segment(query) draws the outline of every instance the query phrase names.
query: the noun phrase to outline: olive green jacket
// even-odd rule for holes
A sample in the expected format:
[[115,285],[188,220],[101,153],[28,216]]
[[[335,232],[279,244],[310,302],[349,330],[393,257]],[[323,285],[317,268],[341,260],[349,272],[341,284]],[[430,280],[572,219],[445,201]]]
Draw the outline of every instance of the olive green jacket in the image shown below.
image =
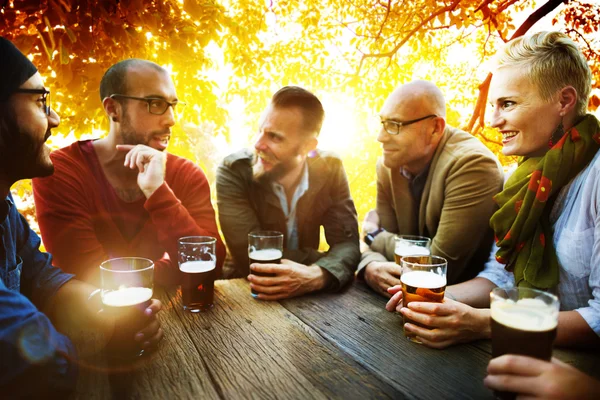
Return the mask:
[[501,190],[503,183],[503,171],[496,158],[478,139],[463,131],[447,126],[431,162],[423,193],[419,205],[414,201],[409,188],[409,182],[399,170],[392,170],[384,166],[381,159],[377,162],[377,212],[380,218],[380,225],[387,231],[377,235],[370,247],[362,256],[358,269],[360,274],[370,261],[392,261],[394,253],[394,234],[403,234],[427,236],[432,239],[431,253],[448,259],[447,281],[449,285],[473,278],[483,267],[489,256],[494,235],[489,225],[489,220],[497,207],[492,198]]
[[[287,237],[284,237],[284,258],[306,265],[316,264],[328,271],[334,278],[329,290],[338,290],[353,279],[355,270],[360,258],[357,216],[354,204],[350,194],[347,178],[340,158],[328,152],[317,151],[313,157],[307,158],[309,179],[309,188],[298,201],[296,211],[298,235],[298,250],[286,249]],[[276,230],[287,236],[286,219],[278,198],[273,191],[271,182],[266,179],[254,180],[252,176],[252,164],[253,154],[248,148],[227,156],[218,168],[216,180],[218,212],[222,232],[235,266],[234,276],[246,276],[249,270],[248,247],[248,233],[255,230]],[[327,252],[319,252],[320,226],[323,226],[326,240],[330,247]]]

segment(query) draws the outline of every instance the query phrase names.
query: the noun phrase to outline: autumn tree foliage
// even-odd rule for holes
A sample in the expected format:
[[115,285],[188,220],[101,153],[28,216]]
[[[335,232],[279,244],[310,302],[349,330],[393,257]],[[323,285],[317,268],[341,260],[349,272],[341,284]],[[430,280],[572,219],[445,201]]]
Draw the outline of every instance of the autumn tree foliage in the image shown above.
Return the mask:
[[[56,148],[79,138],[100,137],[108,127],[98,92],[100,79],[107,68],[121,59],[135,57],[152,60],[171,70],[179,98],[187,104],[179,116],[169,151],[191,159],[202,166],[212,182],[214,168],[227,151],[251,143],[261,113],[273,92],[285,84],[299,84],[313,91],[325,101],[326,123],[320,141],[343,156],[360,215],[374,206],[375,184],[374,162],[381,152],[375,139],[379,126],[376,115],[387,95],[400,83],[416,78],[428,79],[438,84],[447,96],[449,124],[466,127],[498,154],[500,148],[498,134],[485,127],[486,85],[489,81],[489,59],[503,43],[530,30],[543,16],[552,15],[555,29],[564,31],[580,43],[594,71],[594,95],[590,101],[591,110],[600,106],[599,93],[600,79],[599,4],[584,0],[563,1],[549,0],[538,5],[526,0],[308,0],[304,1],[274,0],[0,0],[0,34],[15,42],[37,65],[52,92],[51,102],[63,119],[51,143]],[[29,188],[21,185],[21,194],[26,194]]]

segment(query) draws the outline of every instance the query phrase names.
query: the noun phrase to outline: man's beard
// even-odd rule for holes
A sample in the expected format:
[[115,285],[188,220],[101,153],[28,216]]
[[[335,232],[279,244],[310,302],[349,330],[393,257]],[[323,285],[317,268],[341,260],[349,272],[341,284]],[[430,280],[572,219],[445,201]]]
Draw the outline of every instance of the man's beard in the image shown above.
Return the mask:
[[0,165],[3,173],[11,180],[15,182],[21,179],[26,179],[38,177],[44,177],[52,175],[54,171],[54,166],[51,161],[49,155],[49,150],[45,145],[45,141],[50,135],[50,130],[47,131],[43,141],[36,143],[33,137],[17,124],[13,118],[9,117],[4,120],[2,129],[4,137],[0,139]]
[[139,144],[146,145],[150,142],[150,139],[144,135],[139,133],[132,129],[131,124],[126,113],[123,117],[123,121],[121,129],[121,133],[123,144],[130,145],[134,145],[134,146]]
[[272,157],[264,157],[266,154],[262,153],[263,158],[267,158],[268,162],[272,164],[273,166],[270,171],[266,171],[260,159],[259,154],[255,153],[252,167],[253,177],[254,180],[257,181],[264,179],[275,181],[281,177],[286,174],[285,166]]
[[[137,145],[143,145],[151,147],[151,142],[153,137],[158,136],[164,135],[169,132],[160,131],[158,132],[151,132],[147,134],[140,133],[133,129],[129,118],[126,112],[123,117],[123,121],[121,125],[121,137],[123,141],[123,144],[136,146]],[[163,151],[160,148],[159,151]]]

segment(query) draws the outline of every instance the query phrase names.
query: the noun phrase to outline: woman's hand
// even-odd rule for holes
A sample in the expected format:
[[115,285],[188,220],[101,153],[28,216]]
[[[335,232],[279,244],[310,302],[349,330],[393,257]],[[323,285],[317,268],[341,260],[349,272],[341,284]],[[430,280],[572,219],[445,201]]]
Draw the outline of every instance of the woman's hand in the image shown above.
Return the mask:
[[[489,309],[477,309],[445,297],[442,303],[428,302],[410,302],[407,307],[401,307],[399,311],[404,317],[425,327],[418,326],[413,323],[404,323],[405,330],[415,335],[420,342],[429,347],[441,349],[454,344],[468,342],[484,338],[489,338],[491,334]],[[389,310],[394,306],[394,298],[399,293],[396,293],[385,307]]]
[[518,398],[537,399],[600,399],[600,382],[569,365],[555,359],[550,362],[544,361],[529,357],[514,355],[504,355],[491,360],[488,366],[488,375],[484,380],[484,384],[492,390],[513,392],[520,394]]
[[399,312],[402,307],[402,294],[401,285],[395,285],[387,289],[387,292],[392,296],[386,305],[386,310],[391,312],[395,311]]

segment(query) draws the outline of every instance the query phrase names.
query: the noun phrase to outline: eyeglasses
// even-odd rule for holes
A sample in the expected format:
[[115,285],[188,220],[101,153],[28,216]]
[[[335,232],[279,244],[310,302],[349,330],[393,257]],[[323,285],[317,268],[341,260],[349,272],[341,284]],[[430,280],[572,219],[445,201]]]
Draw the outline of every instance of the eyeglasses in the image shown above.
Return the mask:
[[175,106],[179,105],[181,109],[186,104],[178,101],[173,102],[169,102],[164,99],[160,98],[152,97],[137,97],[119,94],[114,94],[109,97],[112,99],[119,98],[123,98],[137,100],[146,102],[148,107],[148,112],[155,115],[163,115],[167,110],[170,105],[175,111]]
[[400,132],[400,128],[406,126],[419,122],[426,119],[438,117],[434,113],[417,119],[401,122],[390,120],[381,120],[381,123],[388,134],[393,135],[398,135]]
[[47,104],[49,104],[49,97],[50,91],[44,88],[42,89],[25,89],[19,88],[14,91],[15,93],[36,94],[42,95],[42,97],[40,101],[42,102],[42,108],[46,115],[49,116],[51,115],[51,107]]

